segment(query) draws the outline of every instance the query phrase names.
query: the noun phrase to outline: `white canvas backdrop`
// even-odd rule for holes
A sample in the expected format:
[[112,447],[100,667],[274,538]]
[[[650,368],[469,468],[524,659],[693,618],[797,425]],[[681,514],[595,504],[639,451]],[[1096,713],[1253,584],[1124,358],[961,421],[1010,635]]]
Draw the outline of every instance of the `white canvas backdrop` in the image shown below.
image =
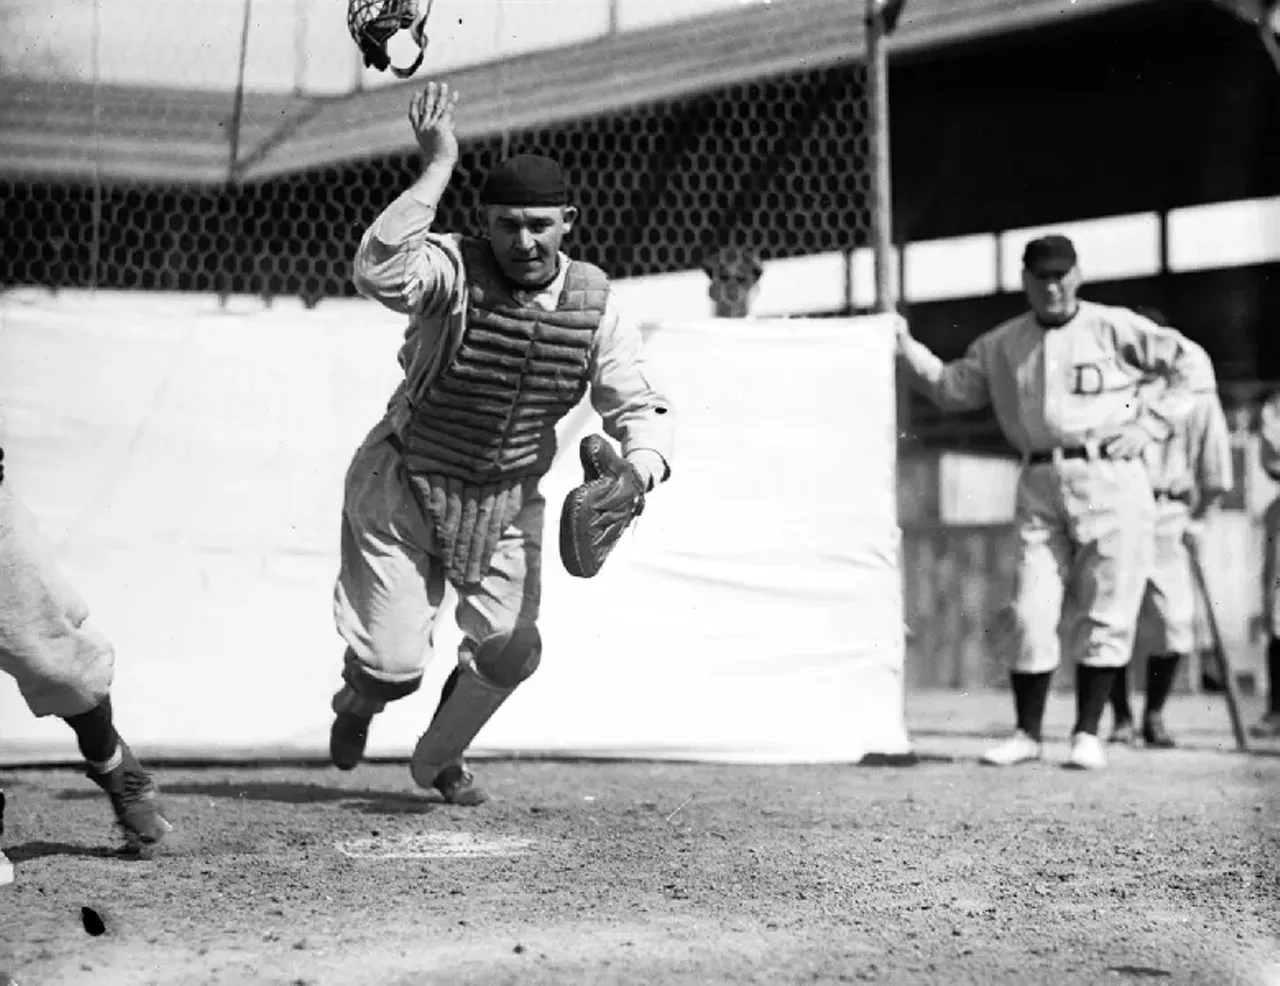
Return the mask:
[[[67,575],[89,602],[94,620],[118,648],[114,700],[121,731],[143,755],[211,757],[323,756],[342,649],[330,616],[342,477],[353,449],[379,415],[396,380],[402,320],[366,302],[329,302],[313,310],[243,300],[222,313],[212,298],[130,294],[62,295],[15,293],[0,301],[0,432],[9,483],[41,521]],[[911,750],[903,715],[901,576],[896,508],[892,332],[882,320],[693,321],[652,327],[647,345],[653,373],[677,404],[678,440],[673,479],[650,496],[647,510],[594,581],[566,575],[554,547],[562,496],[580,479],[576,442],[600,423],[584,403],[561,427],[561,454],[543,486],[548,500],[542,667],[481,733],[474,752],[675,758],[751,762],[848,761]],[[374,725],[370,756],[406,756],[431,713],[459,637],[449,618],[421,692],[392,706]],[[31,718],[8,677],[0,676],[0,762],[75,758],[74,740],[64,723]]]

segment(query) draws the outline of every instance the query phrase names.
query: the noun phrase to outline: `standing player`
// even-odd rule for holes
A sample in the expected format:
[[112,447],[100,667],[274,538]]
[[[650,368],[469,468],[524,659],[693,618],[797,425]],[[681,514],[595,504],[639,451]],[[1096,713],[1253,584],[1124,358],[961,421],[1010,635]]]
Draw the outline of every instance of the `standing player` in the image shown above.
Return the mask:
[[[1182,662],[1195,648],[1194,617],[1196,591],[1187,538],[1200,539],[1206,516],[1233,487],[1232,453],[1229,427],[1217,394],[1204,394],[1188,416],[1165,442],[1152,442],[1145,456],[1157,508],[1153,565],[1139,619],[1149,633],[1139,635],[1156,642],[1147,662],[1142,737],[1147,747],[1170,748],[1176,746],[1163,721],[1163,709]],[[1129,702],[1127,666],[1116,673],[1111,699],[1114,723],[1111,741],[1129,743],[1133,737],[1133,717]],[[1159,312],[1139,310],[1157,324],[1168,324]]]
[[[1264,515],[1264,528],[1266,533],[1263,578],[1264,609],[1268,634],[1266,665],[1268,700],[1268,709],[1261,721],[1251,728],[1251,735],[1261,739],[1280,739],[1280,497],[1276,497]],[[1273,481],[1280,482],[1280,391],[1270,395],[1262,406],[1260,418],[1260,460],[1262,468]]]
[[[1217,389],[1212,366],[1179,334],[1125,309],[1080,300],[1081,273],[1072,241],[1056,234],[1031,241],[1024,250],[1022,283],[1031,309],[977,338],[962,358],[946,364],[911,336],[905,320],[899,321],[899,356],[910,380],[944,410],[967,410],[992,405],[1006,439],[1025,459],[1017,493],[1016,522],[1019,551],[1010,611],[1014,654],[1011,681],[1017,719],[1015,735],[983,756],[983,763],[1006,766],[1042,757],[1041,726],[1052,674],[1060,662],[1059,626],[1067,593],[1084,618],[1076,683],[1077,710],[1067,765],[1079,768],[1100,768],[1107,762],[1097,732],[1115,674],[1130,659],[1135,624],[1151,561],[1155,504],[1141,456],[1149,441],[1164,439],[1191,410],[1197,395]],[[1143,398],[1140,383],[1154,376],[1165,379],[1168,389],[1158,398]]]
[[465,638],[434,717],[416,746],[410,771],[415,782],[458,804],[479,804],[486,798],[465,766],[463,754],[485,723],[539,664],[542,644],[538,629],[545,502],[538,487],[556,452],[555,424],[589,392],[608,435],[621,443],[625,460],[617,463],[643,492],[668,478],[673,432],[671,404],[646,378],[639,327],[618,317],[604,272],[561,253],[561,242],[576,217],[560,167],[545,156],[517,156],[489,173],[481,193],[484,239],[430,231],[459,154],[452,123],[456,94],[433,82],[411,103],[410,120],[424,159],[424,175],[385,210],[365,234],[355,257],[354,282],[362,294],[410,318],[399,360],[405,374],[384,416],[357,451],[347,474],[335,608],[338,631],[345,641],[344,685],[332,700],[331,760],[341,769],[352,769],[363,756],[372,717],[419,688],[447,583],[458,591],[457,620]]
[[157,805],[155,783],[114,729],[110,692],[115,654],[109,642],[87,624],[88,608],[57,571],[53,551],[43,538],[33,515],[17,500],[4,477],[3,453],[0,449],[0,669],[14,678],[33,716],[62,718],[76,734],[79,749],[87,763],[87,776],[106,793],[125,838],[125,851],[136,855],[160,843],[170,827]]

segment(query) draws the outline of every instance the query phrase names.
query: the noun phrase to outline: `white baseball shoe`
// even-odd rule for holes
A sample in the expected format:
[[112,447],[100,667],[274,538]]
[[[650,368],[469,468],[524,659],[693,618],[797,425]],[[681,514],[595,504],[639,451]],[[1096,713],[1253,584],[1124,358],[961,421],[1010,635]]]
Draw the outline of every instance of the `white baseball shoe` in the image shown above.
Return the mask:
[[14,868],[11,863],[2,851],[0,851],[0,886],[4,886],[13,883],[15,878]]
[[981,763],[994,766],[1011,766],[1025,762],[1041,760],[1043,752],[1042,743],[1031,738],[1025,731],[1017,730],[1010,738],[1003,743],[986,751],[980,759]]
[[1072,735],[1069,754],[1064,766],[1069,768],[1086,770],[1104,768],[1107,763],[1103,745],[1097,736],[1087,733],[1079,732]]

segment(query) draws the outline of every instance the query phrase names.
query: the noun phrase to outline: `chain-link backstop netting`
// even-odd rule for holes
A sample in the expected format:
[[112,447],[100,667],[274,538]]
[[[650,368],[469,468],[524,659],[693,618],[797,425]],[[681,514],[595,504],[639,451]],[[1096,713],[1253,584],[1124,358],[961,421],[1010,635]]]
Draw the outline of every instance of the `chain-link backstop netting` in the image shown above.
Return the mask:
[[[559,159],[571,178],[582,217],[566,245],[581,258],[597,263],[616,278],[698,268],[710,250],[728,245],[754,245],[766,259],[867,246],[872,216],[869,138],[862,66],[847,66],[731,86],[715,92],[631,108],[618,114],[464,143],[458,172],[441,205],[440,228],[473,229],[479,187],[487,169],[507,153],[541,151]],[[232,186],[0,177],[5,230],[0,280],[7,285],[301,295],[308,302],[352,293],[348,266],[363,230],[417,176],[418,156],[406,153]],[[405,105],[418,84],[406,84]]]

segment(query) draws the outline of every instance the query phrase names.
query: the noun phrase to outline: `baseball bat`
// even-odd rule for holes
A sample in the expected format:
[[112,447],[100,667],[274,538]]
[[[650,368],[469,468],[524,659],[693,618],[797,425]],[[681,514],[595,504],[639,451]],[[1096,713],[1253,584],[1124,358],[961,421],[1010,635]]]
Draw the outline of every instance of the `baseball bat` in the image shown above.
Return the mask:
[[1204,604],[1214,650],[1222,669],[1224,692],[1238,751],[1248,753],[1248,742],[1242,718],[1235,674],[1225,647],[1216,615],[1214,605],[1195,539],[1188,536],[1184,539],[1188,552],[1194,578]]

